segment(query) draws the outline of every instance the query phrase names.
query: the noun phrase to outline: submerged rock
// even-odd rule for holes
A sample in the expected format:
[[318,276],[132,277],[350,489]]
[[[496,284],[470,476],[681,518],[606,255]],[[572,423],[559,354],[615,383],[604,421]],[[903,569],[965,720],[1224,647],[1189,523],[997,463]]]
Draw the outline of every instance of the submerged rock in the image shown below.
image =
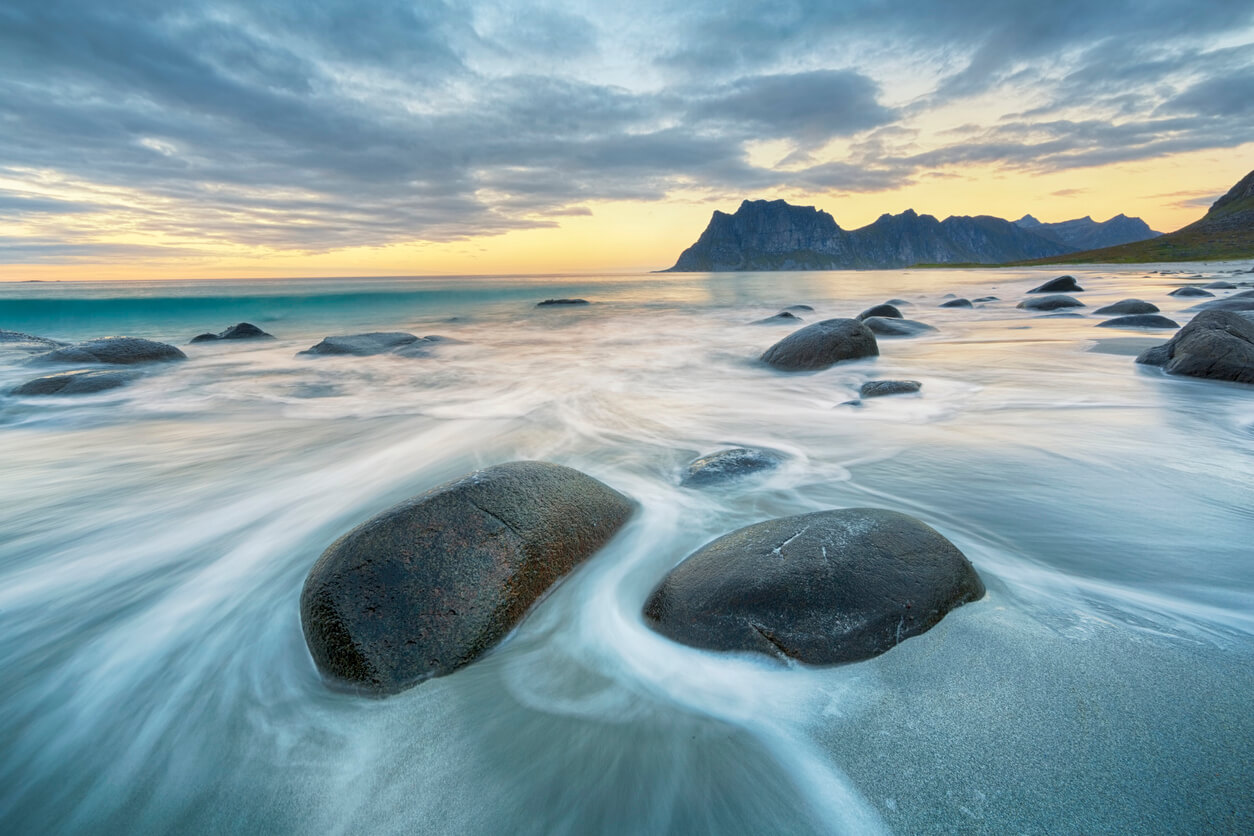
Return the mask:
[[917,336],[924,333],[934,332],[938,329],[924,323],[912,320],[875,317],[871,317],[863,321],[864,325],[878,336],[899,337],[906,337]]
[[866,325],[855,319],[832,319],[819,322],[796,331],[769,348],[760,358],[765,363],[783,371],[800,371],[825,369],[840,361],[878,355],[878,348],[874,334]]
[[792,516],[751,525],[714,540],[687,558],[666,576],[650,596],[643,611],[650,628],[678,642],[709,650],[759,652],[813,664],[833,664],[867,659],[933,627],[951,609],[984,596],[984,585],[965,556],[943,536],[917,519],[884,509],[852,508]]
[[780,455],[771,451],[747,448],[733,448],[719,451],[700,457],[689,463],[680,482],[680,486],[694,488],[729,481],[777,467],[783,459]]
[[58,373],[37,378],[24,383],[12,390],[12,394],[22,396],[78,395],[95,393],[105,391],[125,385],[138,376],[137,372],[121,371],[84,370]]
[[1233,312],[1241,312],[1254,311],[1254,298],[1242,298],[1246,294],[1237,294],[1228,298],[1216,299],[1187,309],[1191,311],[1217,310]]
[[19,332],[4,330],[0,329],[0,349],[31,353],[46,352],[56,348],[65,347],[67,343],[55,340]]
[[590,304],[587,300],[580,298],[552,298],[536,303],[536,307],[557,306],[569,306],[586,305]]
[[902,319],[904,318],[900,310],[892,304],[884,303],[865,310],[858,315],[857,319],[864,321],[872,317]]
[[388,353],[397,353],[398,349],[404,348],[425,339],[406,332],[372,332],[363,334],[327,337],[317,344],[297,354],[302,355],[338,355],[367,356]]
[[899,394],[915,393],[920,391],[922,385],[919,381],[903,380],[880,380],[865,382],[860,388],[859,394],[862,399]]
[[1158,313],[1160,309],[1154,304],[1138,299],[1125,299],[1100,308],[1094,312],[1099,315],[1129,315]]
[[939,307],[946,308],[973,308],[973,303],[969,300],[965,298],[955,298],[941,304]]
[[224,340],[272,340],[276,338],[251,323],[241,322],[226,329],[216,334],[210,333],[204,333],[192,338],[191,343],[197,343]]
[[1020,309],[1040,311],[1049,311],[1066,308],[1077,307],[1085,307],[1084,303],[1066,295],[1059,294],[1027,299],[1021,302],[1016,307]]
[[37,356],[32,360],[42,363],[130,365],[143,363],[187,360],[186,354],[174,346],[137,337],[114,336],[90,340],[67,346]]
[[1064,275],[1050,280],[1039,286],[1027,292],[1030,293],[1044,293],[1048,294],[1057,293],[1081,292],[1085,291],[1078,283],[1074,276]]
[[811,306],[806,304],[795,304],[787,307],[783,310],[792,311],[812,312],[815,309]]
[[1156,314],[1137,314],[1117,317],[1097,324],[1097,327],[1126,328],[1166,328],[1171,329],[1178,328],[1179,324],[1164,316]]
[[983,296],[985,297],[980,297],[973,300],[976,303],[984,303],[996,301],[999,301],[999,297],[995,296]]
[[1174,297],[1214,297],[1213,293],[1196,286],[1184,286],[1172,291],[1167,295]]
[[791,312],[785,310],[770,317],[755,321],[750,324],[759,325],[782,324],[797,324],[803,321]]
[[628,520],[635,506],[632,501],[590,476],[569,468],[542,462],[512,462],[477,471],[384,511],[341,537],[324,552],[307,576],[300,598],[302,628],[315,663],[326,676],[378,694],[396,693],[430,677],[448,674],[470,663],[499,642],[554,583],[595,552]]
[[1162,366],[1167,373],[1219,380],[1254,384],[1254,320],[1230,311],[1205,311],[1200,313],[1166,344],[1149,349],[1137,357],[1136,363]]
[[1214,281],[1203,286],[1205,289],[1236,289],[1237,285],[1231,282],[1220,280],[1218,281]]

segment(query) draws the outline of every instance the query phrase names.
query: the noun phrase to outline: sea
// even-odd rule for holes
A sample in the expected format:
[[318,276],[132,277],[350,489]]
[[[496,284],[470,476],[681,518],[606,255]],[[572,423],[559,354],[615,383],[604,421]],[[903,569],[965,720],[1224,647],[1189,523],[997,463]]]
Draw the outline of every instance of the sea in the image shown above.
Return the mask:
[[[115,334],[179,344],[190,360],[155,366],[124,388],[75,397],[15,397],[13,387],[42,373],[23,352],[0,350],[0,832],[12,834],[287,834],[1252,833],[1254,822],[1254,386],[1168,376],[1133,359],[1173,333],[1099,328],[1095,308],[1130,296],[1153,302],[1182,325],[1200,300],[1167,295],[1181,285],[1254,281],[1253,262],[1069,268],[1085,289],[1074,315],[1041,315],[1015,306],[1055,268],[570,276],[16,283],[0,284],[0,328],[69,341]],[[383,699],[345,692],[320,678],[302,636],[297,598],[311,565],[337,537],[389,506],[484,466],[533,459],[576,467],[635,499],[640,509],[611,542],[555,586],[503,642],[468,667]],[[875,659],[828,668],[684,647],[648,629],[640,611],[652,588],[687,555],[718,536],[767,518],[865,505],[909,513],[940,531],[970,558],[989,592]],[[923,337],[879,340],[880,355],[811,373],[780,373],[759,362],[761,352],[795,328],[897,298],[905,316],[936,327]],[[700,490],[678,486],[693,458],[733,446],[769,448],[785,458],[776,470]],[[428,357],[297,355],[326,336],[378,331],[448,336]],[[921,392],[850,404],[863,381],[916,379]],[[277,340],[188,344],[191,336],[253,322]],[[792,325],[753,324],[798,303],[813,307]],[[950,295],[985,300],[968,309],[939,307]],[[542,299],[574,297],[590,305],[535,307]]]

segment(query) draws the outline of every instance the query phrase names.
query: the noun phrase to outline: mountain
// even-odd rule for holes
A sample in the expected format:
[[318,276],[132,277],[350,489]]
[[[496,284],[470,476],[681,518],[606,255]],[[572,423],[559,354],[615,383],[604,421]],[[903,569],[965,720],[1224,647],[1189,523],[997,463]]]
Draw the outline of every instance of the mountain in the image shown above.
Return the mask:
[[1144,241],[1069,254],[1060,258],[1051,257],[1035,260],[1029,263],[1146,263],[1150,262],[1224,260],[1254,258],[1254,171],[1251,171],[1211,206],[1205,216],[1177,231]]
[[831,215],[810,206],[794,206],[783,201],[745,200],[733,215],[716,210],[697,242],[683,252],[669,272],[812,269],[864,269],[904,267],[922,263],[995,263],[1060,255],[1075,249],[999,218],[955,216],[941,220],[909,210],[897,215],[884,214],[872,224],[849,232],[840,228]]
[[1014,222],[1017,226],[1064,245],[1073,250],[1087,250],[1115,246],[1145,240],[1162,235],[1152,230],[1141,218],[1130,218],[1122,213],[1104,222],[1097,222],[1089,217],[1054,223],[1042,223],[1029,214]]

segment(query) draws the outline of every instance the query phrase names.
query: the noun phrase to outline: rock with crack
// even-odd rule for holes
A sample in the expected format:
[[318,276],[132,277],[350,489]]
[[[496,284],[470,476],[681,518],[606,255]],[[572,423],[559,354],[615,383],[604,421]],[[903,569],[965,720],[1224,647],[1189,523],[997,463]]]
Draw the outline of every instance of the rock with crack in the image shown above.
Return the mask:
[[942,535],[917,519],[892,511],[868,507],[819,512],[766,521],[734,531],[704,546],[672,570],[652,592],[643,610],[649,627],[678,642],[709,650],[760,652],[816,665],[859,661],[883,653],[905,639],[926,632],[954,608],[984,596],[984,585],[966,557]]
[[600,548],[630,517],[635,506],[630,499],[580,471],[550,463],[523,461],[493,466],[440,486],[385,511],[348,532],[325,551],[307,576],[300,598],[301,621],[307,644],[319,670],[332,680],[375,694],[394,694],[430,677],[445,675],[467,665],[498,643],[553,584]]

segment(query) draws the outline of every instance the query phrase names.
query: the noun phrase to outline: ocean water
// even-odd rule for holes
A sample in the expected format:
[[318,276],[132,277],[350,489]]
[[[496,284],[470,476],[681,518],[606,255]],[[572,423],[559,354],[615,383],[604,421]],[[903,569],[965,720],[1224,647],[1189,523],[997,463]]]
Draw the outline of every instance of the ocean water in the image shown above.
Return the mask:
[[[1254,833],[1254,387],[1168,377],[1132,362],[1135,352],[1170,335],[1095,328],[1098,305],[1136,295],[1183,323],[1196,300],[1167,297],[1168,290],[1251,268],[1246,264],[1080,269],[1084,317],[1039,317],[1014,305],[1057,270],[963,270],[575,277],[0,285],[0,327],[68,340],[123,333],[182,344],[191,361],[157,368],[124,389],[73,398],[0,398],[0,832],[17,834],[256,833]],[[641,509],[617,538],[553,589],[502,644],[468,668],[381,701],[338,692],[321,681],[301,638],[297,599],[308,568],[338,535],[390,505],[483,465],[536,458],[577,467],[637,499]],[[709,540],[754,521],[822,509],[868,505],[912,513],[944,533],[970,557],[990,590],[928,631],[869,661],[824,669],[680,647],[645,628],[639,610],[668,569]],[[748,324],[797,302],[814,306],[805,321],[848,315],[895,296],[910,301],[904,312],[939,329],[923,339],[880,339],[881,356],[809,374],[777,374],[754,359],[792,328]],[[779,470],[714,489],[679,489],[678,474],[690,459],[732,445],[771,447],[788,457]],[[377,329],[456,337],[427,358],[295,356],[324,336]],[[193,335],[249,320],[279,337],[266,343],[184,345]],[[844,406],[866,379],[919,379],[922,394]],[[0,393],[37,374],[20,354],[0,351]],[[938,308],[945,294],[1002,297],[972,310]],[[560,296],[592,299],[589,307],[536,309],[535,301]]]

